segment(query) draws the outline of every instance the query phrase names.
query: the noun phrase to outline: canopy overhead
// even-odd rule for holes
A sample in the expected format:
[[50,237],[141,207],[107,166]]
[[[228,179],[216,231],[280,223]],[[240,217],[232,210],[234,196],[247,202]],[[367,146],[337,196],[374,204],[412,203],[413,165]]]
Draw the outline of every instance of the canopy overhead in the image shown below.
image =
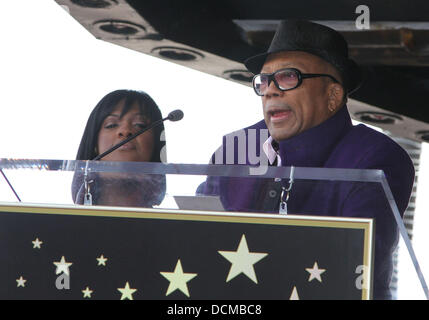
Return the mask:
[[353,118],[382,128],[397,136],[419,141],[429,141],[429,106],[427,100],[429,96],[429,4],[426,0],[396,1],[394,5],[388,0],[369,0],[364,4],[369,8],[370,30],[356,28],[356,19],[362,15],[362,11],[355,12],[361,1],[347,1],[335,0],[327,2],[315,0],[259,2],[244,0],[192,1],[158,0],[55,0],[58,4],[67,6],[71,15],[96,37],[131,49],[249,86],[253,75],[247,71],[242,62],[249,56],[266,51],[279,20],[287,18],[302,18],[325,24],[341,32],[349,42],[349,56],[364,68],[367,79],[360,89],[352,94],[349,108]]

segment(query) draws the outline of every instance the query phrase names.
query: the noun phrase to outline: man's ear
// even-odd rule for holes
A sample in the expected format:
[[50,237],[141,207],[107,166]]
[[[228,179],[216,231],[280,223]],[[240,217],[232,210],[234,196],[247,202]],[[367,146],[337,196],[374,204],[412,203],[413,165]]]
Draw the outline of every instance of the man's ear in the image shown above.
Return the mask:
[[344,90],[342,86],[338,83],[332,83],[329,85],[328,92],[328,109],[332,112],[339,109],[342,105],[344,102]]

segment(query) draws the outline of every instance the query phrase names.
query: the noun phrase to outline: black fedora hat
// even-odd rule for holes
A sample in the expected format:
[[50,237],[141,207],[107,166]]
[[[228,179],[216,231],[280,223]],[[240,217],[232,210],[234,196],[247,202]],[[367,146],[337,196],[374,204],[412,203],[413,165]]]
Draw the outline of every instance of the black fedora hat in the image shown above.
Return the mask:
[[323,25],[304,20],[284,20],[280,22],[270,46],[267,52],[248,58],[244,63],[248,70],[255,74],[260,73],[267,56],[274,53],[285,51],[304,51],[315,55],[323,59],[333,65],[340,73],[342,77],[344,87],[349,94],[359,88],[362,81],[362,71],[354,61],[348,58],[348,45],[344,38],[340,33],[333,29]]

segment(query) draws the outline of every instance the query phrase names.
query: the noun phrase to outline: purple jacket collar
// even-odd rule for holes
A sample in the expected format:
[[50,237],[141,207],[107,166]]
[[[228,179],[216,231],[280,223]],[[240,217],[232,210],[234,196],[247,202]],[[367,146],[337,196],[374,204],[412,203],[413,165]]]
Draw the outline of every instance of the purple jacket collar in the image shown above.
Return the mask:
[[353,127],[351,119],[346,104],[339,111],[330,118],[319,125],[309,129],[291,138],[279,142],[279,150],[283,166],[312,167],[323,167],[326,161],[339,141],[346,135],[349,130]]

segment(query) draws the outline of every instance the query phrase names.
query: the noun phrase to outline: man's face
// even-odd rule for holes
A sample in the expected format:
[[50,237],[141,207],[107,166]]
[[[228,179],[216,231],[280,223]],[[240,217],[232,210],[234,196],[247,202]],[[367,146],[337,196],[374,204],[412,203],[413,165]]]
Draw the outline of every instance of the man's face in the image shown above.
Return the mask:
[[[272,81],[270,85],[262,99],[264,118],[270,133],[274,140],[279,141],[290,138],[308,129],[318,125],[328,119],[335,112],[331,112],[328,107],[329,96],[328,91],[329,85],[332,81],[328,78],[324,77],[312,78],[304,79],[299,87],[289,91],[280,91]],[[296,51],[292,52],[282,52],[269,55],[260,73],[272,73],[283,68],[295,68],[299,70],[303,73],[326,73],[336,77],[332,72],[333,67],[322,59],[309,53]]]

